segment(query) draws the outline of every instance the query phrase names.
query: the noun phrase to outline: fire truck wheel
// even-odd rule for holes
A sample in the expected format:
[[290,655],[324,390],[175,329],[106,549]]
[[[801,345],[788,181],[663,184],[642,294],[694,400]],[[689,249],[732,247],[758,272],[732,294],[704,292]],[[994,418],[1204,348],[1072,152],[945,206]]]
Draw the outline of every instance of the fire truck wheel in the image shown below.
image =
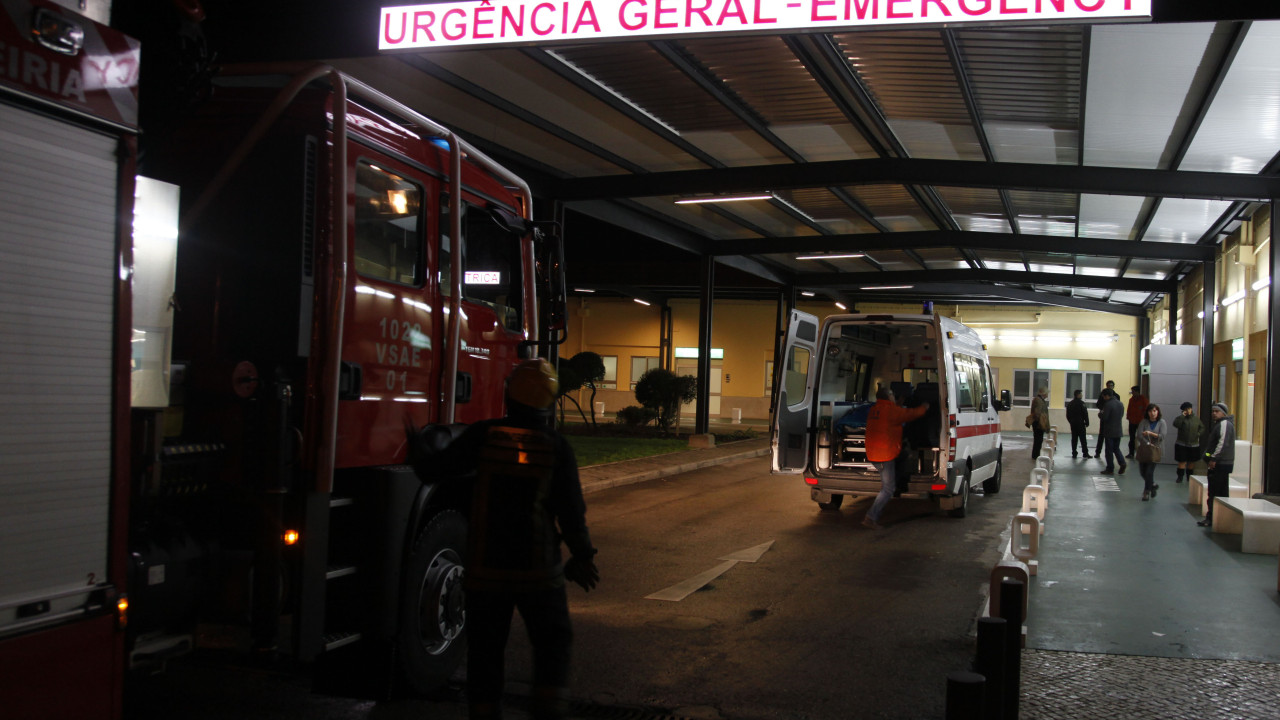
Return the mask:
[[416,691],[424,694],[440,688],[453,672],[461,658],[464,644],[465,615],[463,589],[463,550],[465,546],[466,522],[460,513],[450,510],[441,512],[431,518],[417,539],[405,566],[399,637],[401,664],[407,680]]
[[952,508],[947,511],[950,517],[960,518],[964,518],[967,513],[968,498],[970,490],[970,484],[971,470],[967,468],[962,483],[961,491],[958,495],[959,502],[958,506]]
[[995,471],[992,477],[984,481],[983,488],[985,494],[997,494],[1001,488],[1002,470],[1002,459],[998,459]]
[[842,504],[844,496],[842,495],[832,495],[830,502],[818,502],[820,509],[824,511],[834,511],[839,509]]

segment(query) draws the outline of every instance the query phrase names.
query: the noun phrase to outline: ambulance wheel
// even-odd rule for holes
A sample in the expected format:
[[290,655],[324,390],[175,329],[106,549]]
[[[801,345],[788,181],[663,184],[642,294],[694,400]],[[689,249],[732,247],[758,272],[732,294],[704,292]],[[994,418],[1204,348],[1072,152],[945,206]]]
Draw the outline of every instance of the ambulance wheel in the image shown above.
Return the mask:
[[465,614],[463,588],[463,550],[466,538],[466,521],[460,513],[451,510],[441,512],[431,518],[416,540],[405,564],[398,638],[402,670],[410,686],[419,693],[427,693],[442,687],[460,663],[465,642]]
[[1002,470],[1002,459],[998,459],[995,471],[992,477],[984,481],[983,488],[985,494],[997,494],[1001,488]]
[[842,495],[832,495],[830,502],[818,502],[820,509],[824,511],[838,511],[842,504],[844,496]]
[[958,495],[959,501],[959,506],[948,509],[948,516],[956,518],[964,518],[967,513],[967,507],[970,488],[970,471],[967,469],[962,483],[961,491]]

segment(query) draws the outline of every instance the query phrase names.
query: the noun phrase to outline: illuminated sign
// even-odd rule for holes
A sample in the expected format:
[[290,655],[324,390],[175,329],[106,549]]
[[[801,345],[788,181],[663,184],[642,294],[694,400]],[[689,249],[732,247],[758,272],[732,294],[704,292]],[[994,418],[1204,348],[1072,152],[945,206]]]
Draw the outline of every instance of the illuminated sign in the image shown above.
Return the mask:
[[380,51],[500,44],[543,44],[555,42],[586,42],[610,39],[642,39],[667,36],[735,33],[832,32],[929,24],[1038,24],[1055,21],[1090,22],[1151,19],[1151,0],[474,0],[382,8],[379,28]]
[[497,285],[501,284],[501,274],[497,271],[466,271],[464,274],[464,283],[470,285]]

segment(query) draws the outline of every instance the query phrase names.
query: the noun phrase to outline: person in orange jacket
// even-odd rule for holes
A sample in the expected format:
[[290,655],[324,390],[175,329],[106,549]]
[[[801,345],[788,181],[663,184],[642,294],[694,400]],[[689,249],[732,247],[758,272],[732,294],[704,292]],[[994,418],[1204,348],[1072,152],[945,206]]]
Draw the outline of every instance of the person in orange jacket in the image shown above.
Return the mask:
[[1136,436],[1139,428],[1145,419],[1146,409],[1149,403],[1148,399],[1140,393],[1140,386],[1132,386],[1130,392],[1131,396],[1126,407],[1126,418],[1128,422],[1129,434],[1128,452],[1126,457],[1134,459]]
[[868,413],[865,440],[866,457],[879,471],[882,483],[881,489],[862,523],[866,528],[881,529],[879,518],[896,489],[896,461],[901,452],[903,425],[908,422],[924,415],[930,406],[927,402],[914,409],[904,408],[896,404],[891,389],[882,386],[877,390],[875,403]]

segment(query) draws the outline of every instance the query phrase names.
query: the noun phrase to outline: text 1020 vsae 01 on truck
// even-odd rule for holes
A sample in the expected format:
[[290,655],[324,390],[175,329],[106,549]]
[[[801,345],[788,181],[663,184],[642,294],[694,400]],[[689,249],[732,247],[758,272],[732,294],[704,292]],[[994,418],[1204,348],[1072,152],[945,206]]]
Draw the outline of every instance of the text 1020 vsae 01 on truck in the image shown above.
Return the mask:
[[[501,415],[503,378],[518,361],[563,340],[563,272],[557,240],[531,222],[531,193],[521,180],[414,110],[329,67],[221,72],[189,115],[136,152],[137,42],[43,0],[0,4],[0,43],[19,71],[0,74],[0,221],[8,228],[0,240],[0,416],[5,424],[0,471],[0,702],[17,716],[112,717],[120,713],[120,679],[128,668],[154,666],[209,640],[287,654],[315,663],[316,686],[327,692],[385,697],[396,685],[424,691],[442,682],[457,664],[465,621],[461,601],[462,501],[440,486],[422,484],[405,464],[407,425],[448,427]],[[109,60],[118,72],[90,82],[91,65]]]

